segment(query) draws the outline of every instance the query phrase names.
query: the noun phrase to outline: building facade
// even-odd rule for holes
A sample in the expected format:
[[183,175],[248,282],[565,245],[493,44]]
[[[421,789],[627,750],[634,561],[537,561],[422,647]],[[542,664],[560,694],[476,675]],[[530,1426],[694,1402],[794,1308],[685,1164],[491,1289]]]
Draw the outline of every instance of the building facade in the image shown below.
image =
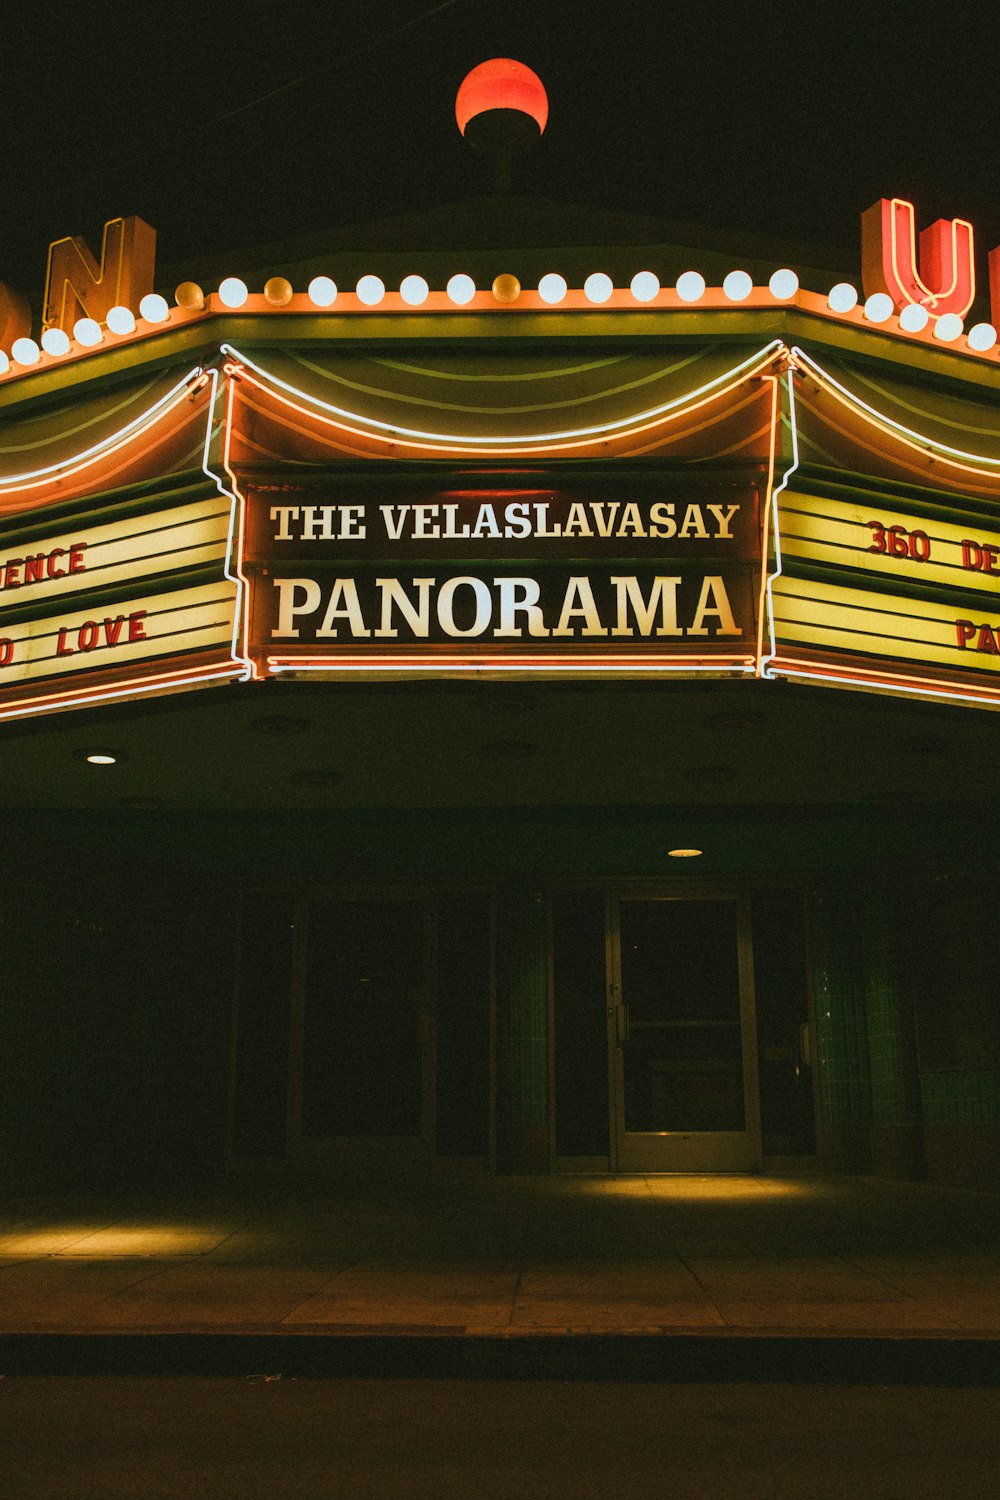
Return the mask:
[[[106,240],[101,272],[75,241],[52,249],[39,343],[9,299],[0,390],[0,754],[7,867],[3,908],[3,1154],[12,1178],[251,1171],[752,1172],[807,1166],[984,1186],[1000,1180],[996,711],[1000,704],[1000,440],[998,356],[959,273],[975,253],[954,231],[951,268],[927,257],[895,284],[894,199],[866,229],[866,297],[778,257],[659,242],[644,223],[580,226],[543,205],[482,199],[435,223],[403,222],[232,275],[155,294],[149,236],[128,220]],[[135,279],[108,304],[112,257]]]

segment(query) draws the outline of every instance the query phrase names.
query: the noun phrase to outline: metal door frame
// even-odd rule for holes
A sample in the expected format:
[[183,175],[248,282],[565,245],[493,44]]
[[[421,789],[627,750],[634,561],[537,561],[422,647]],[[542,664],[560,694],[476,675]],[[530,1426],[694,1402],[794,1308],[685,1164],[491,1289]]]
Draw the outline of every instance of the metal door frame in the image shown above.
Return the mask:
[[[606,907],[607,997],[611,1171],[618,1173],[754,1173],[763,1169],[750,896],[745,885],[701,882],[623,882],[608,888]],[[659,1163],[651,1158],[647,1165],[638,1160],[636,1147],[627,1142],[624,1118],[624,1061],[625,1021],[621,974],[620,902],[624,901],[652,901],[733,900],[736,910],[737,946],[745,1120],[744,1132],[654,1132],[633,1134],[652,1136],[664,1142]],[[673,1136],[676,1151],[665,1144]]]

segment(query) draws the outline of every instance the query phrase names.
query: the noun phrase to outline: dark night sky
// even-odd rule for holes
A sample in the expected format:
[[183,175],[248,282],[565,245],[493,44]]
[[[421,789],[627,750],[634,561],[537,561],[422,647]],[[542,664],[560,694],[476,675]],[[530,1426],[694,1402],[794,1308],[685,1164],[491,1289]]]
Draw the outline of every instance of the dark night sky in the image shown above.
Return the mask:
[[96,247],[104,219],[137,211],[158,229],[160,266],[204,254],[446,203],[478,190],[474,161],[454,126],[453,97],[465,72],[489,56],[513,55],[538,71],[550,95],[550,128],[521,180],[522,191],[567,201],[725,227],[738,254],[742,228],[834,246],[844,273],[857,274],[859,213],[880,194],[912,197],[921,223],[958,215],[973,219],[981,257],[1000,240],[1000,192],[996,180],[1000,51],[995,5],[940,5],[925,26],[921,7],[892,3],[721,4],[531,0],[380,3],[189,4],[164,2],[158,6],[49,5],[5,35],[0,275],[39,300],[47,242],[65,233],[84,233]]

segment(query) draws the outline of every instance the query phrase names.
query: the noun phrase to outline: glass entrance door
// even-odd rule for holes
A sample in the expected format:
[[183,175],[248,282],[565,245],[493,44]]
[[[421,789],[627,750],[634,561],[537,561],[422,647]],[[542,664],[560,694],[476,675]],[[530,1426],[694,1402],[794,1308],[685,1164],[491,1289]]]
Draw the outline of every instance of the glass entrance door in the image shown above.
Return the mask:
[[422,901],[391,896],[360,896],[311,900],[306,907],[295,1037],[290,1137],[300,1156],[341,1160],[406,1160],[422,1154],[428,1132],[427,1063],[427,913]]
[[695,895],[620,894],[612,903],[611,965],[612,979],[611,1031],[616,1163],[618,1171],[711,1172],[754,1171],[761,1166],[752,970],[747,903],[733,892],[718,891]]

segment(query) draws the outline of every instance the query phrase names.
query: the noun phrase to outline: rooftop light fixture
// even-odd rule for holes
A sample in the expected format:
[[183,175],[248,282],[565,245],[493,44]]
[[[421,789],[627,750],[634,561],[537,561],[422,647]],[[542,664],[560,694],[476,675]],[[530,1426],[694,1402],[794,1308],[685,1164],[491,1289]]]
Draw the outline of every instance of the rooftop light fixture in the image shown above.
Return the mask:
[[752,278],[743,270],[734,270],[725,277],[723,283],[723,291],[728,300],[735,302],[742,302],[749,296],[753,289]]
[[84,347],[95,347],[103,341],[103,332],[99,323],[95,320],[88,317],[78,319],[74,325],[73,336],[77,343]]
[[425,302],[429,294],[429,287],[427,281],[419,275],[408,275],[402,281],[399,289],[402,300],[409,306],[419,306]]
[[315,306],[326,308],[334,303],[339,292],[336,284],[330,277],[323,275],[318,275],[311,280],[308,287],[308,296]]
[[543,275],[538,285],[538,294],[546,304],[553,305],[562,301],[567,294],[568,288],[565,278],[557,273],[548,273]]
[[140,316],[148,322],[155,323],[161,323],[167,321],[170,315],[170,310],[165,298],[155,293],[149,293],[142,298],[139,305]]
[[596,272],[588,276],[584,283],[584,294],[590,302],[600,304],[608,301],[612,295],[614,289],[612,280],[606,273]]
[[447,283],[446,290],[449,300],[458,305],[464,305],[470,302],[476,294],[476,288],[475,283],[471,277],[462,272],[451,277]]
[[699,300],[704,295],[706,288],[705,278],[700,273],[693,271],[686,271],[679,276],[676,285],[677,296],[686,303],[693,303]]
[[877,292],[868,297],[864,305],[864,317],[874,323],[885,323],[894,311],[894,304],[891,297],[887,293]]
[[360,301],[367,306],[376,306],[384,299],[386,289],[382,280],[375,275],[369,274],[361,277],[356,286],[356,293]]
[[957,313],[946,313],[936,319],[933,330],[934,337],[943,342],[952,342],[960,336],[963,330],[963,320]]
[[108,328],[115,334],[124,335],[133,333],[136,327],[135,318],[131,310],[121,305],[117,305],[109,310],[106,320]]
[[899,317],[900,327],[905,331],[911,333],[921,332],[926,328],[929,321],[929,312],[922,304],[912,303],[905,306],[902,310]]
[[827,304],[831,311],[843,314],[853,311],[859,300],[858,290],[852,284],[845,282],[840,282],[832,287],[827,298]]
[[795,272],[786,268],[775,271],[768,282],[770,293],[778,300],[787,300],[795,296],[799,288],[799,279]]
[[41,347],[47,353],[53,356],[62,356],[69,352],[71,345],[70,336],[61,328],[53,327],[45,330],[41,336]]
[[635,300],[641,302],[650,302],[659,294],[660,284],[658,277],[650,271],[640,271],[633,276],[630,285],[630,291]]
[[249,293],[246,283],[236,277],[227,277],[220,284],[218,291],[219,298],[226,307],[237,308],[243,305],[247,300]]
[[967,337],[967,341],[970,348],[977,352],[989,352],[997,343],[997,330],[992,324],[983,322],[973,326]]

